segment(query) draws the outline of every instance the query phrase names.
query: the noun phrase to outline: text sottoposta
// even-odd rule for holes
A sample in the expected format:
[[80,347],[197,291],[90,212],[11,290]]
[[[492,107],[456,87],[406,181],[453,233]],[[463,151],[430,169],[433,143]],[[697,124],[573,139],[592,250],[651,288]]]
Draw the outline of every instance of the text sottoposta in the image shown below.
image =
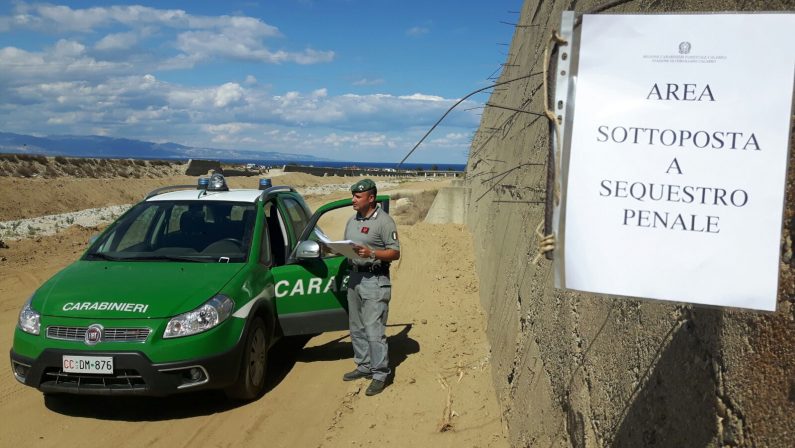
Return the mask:
[[638,127],[611,126],[603,125],[598,127],[598,133],[596,140],[601,143],[608,142],[623,144],[641,144],[653,146],[678,147],[688,147],[718,149],[747,150],[761,150],[755,135],[741,132],[693,130],[680,130]]

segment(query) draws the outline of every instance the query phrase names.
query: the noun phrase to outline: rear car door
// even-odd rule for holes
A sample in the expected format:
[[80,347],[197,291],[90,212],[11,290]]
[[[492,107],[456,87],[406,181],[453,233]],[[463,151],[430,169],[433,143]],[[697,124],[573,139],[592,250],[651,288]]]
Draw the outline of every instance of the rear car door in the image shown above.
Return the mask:
[[[300,242],[308,240],[318,240],[318,232],[322,232],[318,224],[335,211],[339,211],[334,220],[338,226],[342,220],[340,212],[350,217],[353,213],[350,199],[339,200],[323,205],[310,218],[306,214],[307,209],[300,198],[284,197],[280,199],[280,217],[284,220],[284,225],[293,235],[289,236],[294,242],[291,246],[291,254],[283,266],[276,266],[272,268],[275,284],[275,297],[277,313],[284,335],[315,334],[323,332],[348,329],[347,295],[348,266],[345,257],[324,251],[319,258],[307,259],[296,258],[295,248]],[[383,208],[388,211],[389,196],[384,195],[377,198]]]

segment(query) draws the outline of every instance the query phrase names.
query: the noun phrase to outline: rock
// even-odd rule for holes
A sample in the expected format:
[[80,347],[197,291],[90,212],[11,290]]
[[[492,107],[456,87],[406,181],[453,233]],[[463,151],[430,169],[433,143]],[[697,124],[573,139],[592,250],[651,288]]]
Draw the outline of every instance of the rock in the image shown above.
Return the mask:
[[2,240],[0,240],[0,249],[7,249],[10,247]]
[[410,208],[413,204],[410,198],[400,198],[395,201],[394,209],[395,211],[399,211],[404,210]]
[[421,322],[422,325],[427,324],[427,319],[422,319]]

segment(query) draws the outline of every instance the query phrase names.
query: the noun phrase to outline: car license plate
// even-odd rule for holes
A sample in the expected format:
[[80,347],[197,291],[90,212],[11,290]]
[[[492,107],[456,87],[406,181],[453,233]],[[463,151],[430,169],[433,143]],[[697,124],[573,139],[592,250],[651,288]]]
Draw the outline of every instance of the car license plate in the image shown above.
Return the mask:
[[111,374],[113,374],[113,357],[79,356],[63,355],[62,359],[63,371],[67,373]]

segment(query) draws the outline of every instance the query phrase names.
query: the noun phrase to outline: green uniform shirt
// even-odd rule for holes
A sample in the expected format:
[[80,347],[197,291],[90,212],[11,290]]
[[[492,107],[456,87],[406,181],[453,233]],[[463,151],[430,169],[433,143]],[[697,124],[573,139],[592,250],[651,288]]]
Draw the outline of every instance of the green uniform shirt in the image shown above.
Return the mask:
[[[369,218],[363,217],[357,214],[350,218],[346,225],[345,232],[345,239],[350,240],[360,245],[368,247],[374,250],[391,249],[400,250],[396,226],[394,220],[378,206]],[[365,259],[353,259],[352,262],[359,265],[368,265],[372,261]],[[388,263],[377,260],[372,262],[375,266]]]

